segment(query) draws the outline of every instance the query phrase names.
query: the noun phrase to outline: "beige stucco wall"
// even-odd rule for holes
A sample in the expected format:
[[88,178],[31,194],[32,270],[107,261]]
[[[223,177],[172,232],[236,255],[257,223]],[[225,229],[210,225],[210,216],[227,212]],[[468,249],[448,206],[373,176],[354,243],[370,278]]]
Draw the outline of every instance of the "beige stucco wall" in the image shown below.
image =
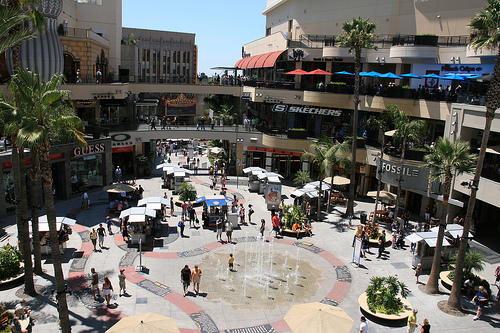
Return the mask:
[[95,75],[93,67],[95,64],[96,54],[100,54],[102,49],[107,57],[110,51],[108,47],[98,43],[91,40],[75,38],[65,37],[60,37],[61,42],[62,46],[64,52],[70,53],[75,59],[80,61],[80,67],[79,65],[80,73],[81,77],[92,77]]

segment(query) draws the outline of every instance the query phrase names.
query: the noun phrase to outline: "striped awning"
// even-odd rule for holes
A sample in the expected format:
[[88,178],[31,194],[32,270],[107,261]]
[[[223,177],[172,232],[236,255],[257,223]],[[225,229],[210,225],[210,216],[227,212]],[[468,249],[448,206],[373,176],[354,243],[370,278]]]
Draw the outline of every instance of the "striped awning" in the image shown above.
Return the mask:
[[277,51],[263,54],[244,58],[240,59],[234,66],[240,69],[260,68],[273,67],[275,63],[278,58],[285,50]]

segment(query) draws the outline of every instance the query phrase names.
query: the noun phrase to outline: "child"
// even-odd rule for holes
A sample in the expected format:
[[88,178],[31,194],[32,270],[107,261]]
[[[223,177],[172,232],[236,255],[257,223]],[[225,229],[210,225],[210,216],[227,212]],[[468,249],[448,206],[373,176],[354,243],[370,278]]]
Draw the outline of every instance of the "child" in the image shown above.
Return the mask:
[[419,263],[416,268],[415,271],[416,280],[416,284],[420,283],[419,282],[419,276],[420,276],[422,272],[422,268],[420,263]]
[[352,223],[352,215],[349,215],[348,218],[348,228],[351,229]]
[[228,258],[229,270],[232,271],[233,271],[234,267],[233,269],[234,258],[232,253],[231,252],[229,259]]

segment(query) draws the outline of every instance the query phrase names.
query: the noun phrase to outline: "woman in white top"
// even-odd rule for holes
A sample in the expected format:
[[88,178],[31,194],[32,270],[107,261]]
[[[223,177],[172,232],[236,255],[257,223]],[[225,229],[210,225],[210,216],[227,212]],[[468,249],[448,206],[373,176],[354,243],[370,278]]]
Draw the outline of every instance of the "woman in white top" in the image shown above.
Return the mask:
[[104,280],[102,288],[103,294],[107,303],[108,308],[111,304],[110,305],[111,295],[111,291],[113,291],[113,288],[111,283],[108,277],[104,277]]

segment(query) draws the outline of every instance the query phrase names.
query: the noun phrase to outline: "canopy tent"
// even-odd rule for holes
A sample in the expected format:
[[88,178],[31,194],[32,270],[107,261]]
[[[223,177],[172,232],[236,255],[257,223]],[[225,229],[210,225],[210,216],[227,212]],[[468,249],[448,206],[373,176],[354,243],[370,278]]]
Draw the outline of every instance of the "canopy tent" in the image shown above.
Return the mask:
[[[463,226],[462,226],[458,224],[448,224],[445,229],[445,233],[447,233],[453,238],[461,237],[463,233]],[[430,231],[438,233],[439,227],[436,226],[436,227],[431,228]],[[472,238],[474,237],[469,231],[468,236],[468,238]]]
[[162,205],[170,206],[170,202],[168,199],[161,197],[147,197],[149,198],[144,198],[140,200],[139,200],[137,205],[140,206],[146,205],[147,208],[155,210],[160,210],[162,209]]
[[136,191],[135,190],[137,189],[134,186],[122,183],[115,183],[117,184],[108,185],[102,189],[109,193],[121,193],[126,192],[124,193]]
[[[415,243],[419,242],[423,240],[430,246],[428,247],[436,247],[437,240],[437,236],[438,236],[437,232],[431,231],[427,232],[417,232],[410,235],[405,238],[407,240],[411,242],[411,243]],[[443,240],[443,246],[449,246],[451,245],[444,237]]]
[[300,197],[304,195],[306,195],[311,198],[317,198],[319,194],[317,190],[313,188],[301,188],[295,190],[291,193],[291,197],[296,198],[296,197]]
[[173,175],[176,177],[184,177],[188,176],[193,173],[193,171],[178,167],[176,168],[174,168],[167,171],[167,175],[175,174]]
[[249,173],[253,175],[260,173],[264,173],[268,172],[264,169],[259,167],[248,167],[243,169],[243,173]]
[[228,205],[229,202],[234,202],[233,198],[227,196],[219,195],[207,195],[209,196],[204,196],[200,197],[195,200],[195,203],[205,202],[207,206],[221,206]]
[[152,217],[156,217],[156,212],[152,209],[145,207],[133,207],[122,211],[120,214],[120,218],[123,218],[127,216],[130,216],[129,221],[130,223],[133,215],[142,215],[142,216],[146,215]]
[[[62,225],[65,224],[71,226],[75,225],[77,221],[76,220],[65,217],[56,217],[56,230],[61,230]],[[42,215],[44,216],[40,216],[38,220],[38,224],[39,232],[48,232],[49,230],[49,226],[48,222],[47,215]],[[32,227],[32,224],[30,220],[29,224],[29,228],[31,234]]]
[[257,176],[259,180],[264,179],[266,179],[270,177],[277,177],[281,179],[283,178],[283,176],[279,174],[272,172],[265,172],[257,175]]
[[[320,183],[319,181],[316,181],[312,182],[305,184],[303,188],[312,188],[316,190],[320,189],[319,188]],[[321,189],[322,191],[329,190],[330,188],[330,184],[324,181],[323,181],[321,185]]]
[[160,164],[156,166],[156,169],[163,169],[163,171],[167,171],[173,168],[178,168],[179,166],[178,164],[170,163],[165,162],[165,163]]
[[209,151],[211,154],[215,154],[215,155],[220,153],[220,152],[224,151],[224,149],[219,147],[211,147],[210,149],[209,147]]

